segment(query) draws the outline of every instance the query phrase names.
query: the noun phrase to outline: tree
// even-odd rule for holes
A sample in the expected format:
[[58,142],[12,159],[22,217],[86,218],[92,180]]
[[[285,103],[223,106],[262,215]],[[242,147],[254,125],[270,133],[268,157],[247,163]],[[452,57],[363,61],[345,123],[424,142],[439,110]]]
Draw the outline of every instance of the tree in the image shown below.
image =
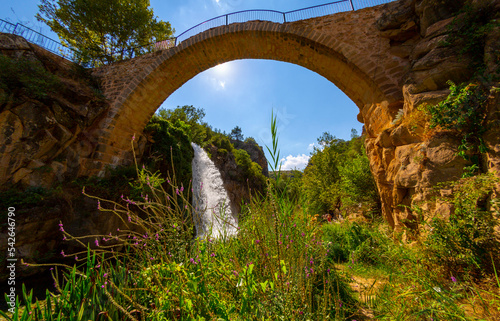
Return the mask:
[[211,130],[207,123],[201,121],[205,116],[205,112],[203,108],[196,108],[191,105],[186,105],[172,109],[162,109],[158,110],[157,115],[161,118],[169,121],[174,124],[177,121],[181,121],[187,124],[189,127],[188,133],[191,141],[201,146],[204,141],[210,138]]
[[241,141],[245,140],[244,139],[244,137],[242,133],[242,129],[238,126],[237,126],[231,131],[230,136],[230,138],[234,140]]
[[125,59],[150,51],[152,47],[152,43],[169,38],[173,33],[170,23],[159,20],[154,15],[153,10],[149,8],[150,4],[149,0],[42,0],[36,18],[45,23],[57,34],[63,43],[76,51],[76,57],[81,63],[95,67],[103,64]]

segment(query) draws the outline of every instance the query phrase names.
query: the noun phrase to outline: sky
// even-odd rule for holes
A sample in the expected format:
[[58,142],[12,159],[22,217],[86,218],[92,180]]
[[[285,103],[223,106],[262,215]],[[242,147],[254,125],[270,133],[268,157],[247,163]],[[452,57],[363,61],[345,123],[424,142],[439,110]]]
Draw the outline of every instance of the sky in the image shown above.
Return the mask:
[[[233,61],[218,65],[197,75],[168,97],[160,108],[172,109],[178,106],[191,105],[197,108],[203,108],[206,114],[204,121],[213,127],[229,133],[236,125],[240,127],[245,138],[252,137],[262,146],[271,146],[270,124],[272,112],[277,116],[280,154],[282,158],[282,169],[304,169],[318,139],[324,131],[342,139],[350,139],[352,127],[361,133],[363,125],[356,120],[359,110],[355,104],[330,81],[318,74],[298,65],[270,60],[245,59]],[[262,0],[150,0],[155,15],[161,20],[170,22],[177,35],[199,23],[217,16],[241,10],[266,9],[281,11],[288,11],[326,3],[331,1]],[[0,0],[0,18],[13,23],[21,23],[54,39],[59,39],[44,23],[38,22],[34,16],[38,11],[39,0]]]

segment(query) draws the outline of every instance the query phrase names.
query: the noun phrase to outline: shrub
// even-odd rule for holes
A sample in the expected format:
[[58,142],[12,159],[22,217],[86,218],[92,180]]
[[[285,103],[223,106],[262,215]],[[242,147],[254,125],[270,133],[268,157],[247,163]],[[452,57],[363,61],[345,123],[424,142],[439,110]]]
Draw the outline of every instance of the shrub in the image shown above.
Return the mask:
[[432,263],[441,266],[446,272],[456,276],[468,274],[477,277],[483,274],[494,274],[494,265],[499,266],[500,250],[500,243],[495,237],[495,228],[498,224],[499,216],[498,208],[489,207],[489,199],[493,192],[495,185],[499,180],[490,174],[482,174],[462,179],[450,185],[455,190],[450,199],[440,198],[440,200],[450,203],[454,209],[448,218],[436,217],[429,222],[430,231],[425,242],[428,260]]
[[155,171],[160,171],[161,173],[175,177],[178,182],[184,186],[188,186],[191,179],[192,173],[191,163],[194,156],[194,152],[190,143],[189,134],[189,126],[181,120],[177,120],[173,123],[160,117],[153,116],[145,129],[145,133],[150,136],[154,143],[151,147],[149,151],[146,151],[144,157],[149,159],[148,167]]
[[457,132],[462,138],[459,148],[459,155],[468,160],[473,153],[472,161],[479,164],[478,154],[486,152],[487,148],[482,138],[482,134],[487,130],[483,125],[486,115],[485,109],[488,92],[483,85],[475,83],[456,85],[449,80],[450,89],[450,93],[445,100],[435,105],[427,105],[425,109],[429,117],[429,128],[439,127],[446,130],[451,130]]

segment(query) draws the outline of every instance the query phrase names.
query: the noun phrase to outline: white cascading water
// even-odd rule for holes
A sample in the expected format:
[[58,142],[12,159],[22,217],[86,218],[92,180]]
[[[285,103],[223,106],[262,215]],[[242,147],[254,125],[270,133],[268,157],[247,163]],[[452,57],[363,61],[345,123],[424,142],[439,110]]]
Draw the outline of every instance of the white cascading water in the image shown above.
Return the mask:
[[198,238],[219,238],[223,236],[231,236],[237,234],[237,213],[232,213],[230,200],[227,192],[224,187],[222,178],[218,169],[202,148],[192,142],[191,144],[194,150],[194,157],[192,161],[192,175],[194,220]]

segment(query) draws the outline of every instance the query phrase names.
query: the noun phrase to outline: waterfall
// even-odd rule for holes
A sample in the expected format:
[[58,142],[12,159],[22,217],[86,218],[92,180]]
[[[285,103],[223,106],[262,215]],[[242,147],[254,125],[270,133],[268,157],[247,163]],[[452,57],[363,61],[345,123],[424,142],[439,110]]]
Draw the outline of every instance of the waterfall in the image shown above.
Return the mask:
[[227,192],[224,187],[222,178],[218,169],[202,148],[192,142],[191,144],[194,150],[194,157],[192,163],[193,206],[194,210],[193,212],[195,225],[197,233],[197,237],[203,238],[209,236],[216,238],[223,236],[229,236],[237,234],[237,213],[232,213],[230,200]]

